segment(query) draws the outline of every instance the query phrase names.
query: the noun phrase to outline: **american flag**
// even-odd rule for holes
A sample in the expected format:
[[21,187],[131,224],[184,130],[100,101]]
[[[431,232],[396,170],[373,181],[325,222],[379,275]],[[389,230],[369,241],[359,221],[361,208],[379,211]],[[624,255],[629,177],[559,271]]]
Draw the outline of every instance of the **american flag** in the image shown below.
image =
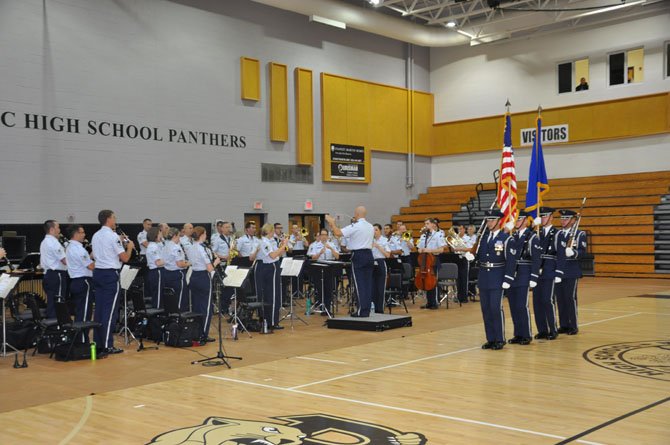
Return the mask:
[[514,154],[511,139],[511,119],[508,112],[505,117],[504,146],[503,145],[500,179],[497,197],[497,205],[503,213],[502,225],[509,221],[515,222],[518,215],[517,204],[517,187],[515,167]]

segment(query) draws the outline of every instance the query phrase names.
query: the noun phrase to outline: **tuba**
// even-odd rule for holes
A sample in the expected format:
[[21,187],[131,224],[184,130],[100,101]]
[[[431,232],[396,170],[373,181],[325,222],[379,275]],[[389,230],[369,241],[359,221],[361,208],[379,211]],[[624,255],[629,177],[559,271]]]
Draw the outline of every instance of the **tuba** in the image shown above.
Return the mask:
[[407,242],[412,240],[412,233],[411,231],[407,231],[403,233],[401,237],[402,240]]
[[309,232],[307,228],[306,227],[302,227],[300,232],[302,237],[306,239],[309,235]]
[[463,239],[459,237],[453,227],[451,227],[446,234],[445,240],[449,246],[453,249],[463,249],[468,247]]

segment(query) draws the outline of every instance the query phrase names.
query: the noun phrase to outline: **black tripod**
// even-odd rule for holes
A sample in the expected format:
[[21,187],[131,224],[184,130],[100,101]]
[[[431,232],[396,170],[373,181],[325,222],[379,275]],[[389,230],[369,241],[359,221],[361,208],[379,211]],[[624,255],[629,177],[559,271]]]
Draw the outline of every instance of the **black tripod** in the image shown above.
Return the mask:
[[[228,359],[242,360],[242,357],[232,356],[225,355],[223,347],[222,322],[222,315],[221,298],[219,294],[217,305],[218,327],[218,350],[216,356],[203,358],[203,359],[192,361],[191,364],[202,363],[203,366],[219,366],[225,364],[230,369],[231,367],[227,360]],[[215,279],[217,279],[222,287],[224,286],[223,279],[219,268],[215,266]]]

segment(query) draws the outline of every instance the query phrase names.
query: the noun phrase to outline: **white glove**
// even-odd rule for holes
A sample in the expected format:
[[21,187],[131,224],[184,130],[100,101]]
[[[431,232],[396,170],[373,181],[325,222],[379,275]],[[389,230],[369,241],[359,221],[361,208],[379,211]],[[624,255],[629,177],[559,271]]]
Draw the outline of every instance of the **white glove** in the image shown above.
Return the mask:
[[571,257],[575,255],[575,253],[573,249],[569,247],[565,249],[565,252],[567,257]]
[[474,256],[471,252],[467,252],[464,256],[466,260],[470,262],[474,260],[475,257]]
[[542,221],[541,217],[537,217],[533,219],[533,224],[536,226],[541,225]]
[[502,288],[504,289],[508,289],[512,286],[507,282],[503,282],[502,284]]
[[505,228],[509,231],[510,231],[515,227],[514,222],[510,221],[509,221],[505,224]]
[[536,287],[537,286],[537,282],[531,280],[530,282],[529,280],[529,285],[531,289]]
[[557,284],[562,282],[562,278],[558,277],[555,277],[554,282],[555,283]]

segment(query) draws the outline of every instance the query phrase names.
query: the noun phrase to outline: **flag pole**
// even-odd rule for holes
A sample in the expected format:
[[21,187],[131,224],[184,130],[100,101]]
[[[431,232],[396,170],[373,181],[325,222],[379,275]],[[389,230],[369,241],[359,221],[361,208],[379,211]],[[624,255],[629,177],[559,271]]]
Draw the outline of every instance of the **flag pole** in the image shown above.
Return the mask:
[[[541,118],[542,107],[538,104],[538,116],[536,120],[535,150],[536,168],[538,170],[539,162],[539,147],[542,135],[539,132],[538,123]],[[540,187],[539,181],[537,181],[537,174],[536,176],[536,183],[537,195],[536,212],[537,216],[541,218],[540,211],[541,204]],[[540,231],[541,223],[537,227],[537,233],[539,237]]]
[[[511,104],[509,100],[509,98],[508,97],[505,105],[506,109],[506,115],[509,116],[510,114],[510,110]],[[508,208],[511,208],[511,194],[509,188],[508,189],[507,198],[508,204]],[[509,213],[508,214],[508,221],[504,221],[506,223],[510,220]],[[515,216],[513,212],[512,213],[513,218]],[[507,124],[507,120],[506,118],[506,122]]]

